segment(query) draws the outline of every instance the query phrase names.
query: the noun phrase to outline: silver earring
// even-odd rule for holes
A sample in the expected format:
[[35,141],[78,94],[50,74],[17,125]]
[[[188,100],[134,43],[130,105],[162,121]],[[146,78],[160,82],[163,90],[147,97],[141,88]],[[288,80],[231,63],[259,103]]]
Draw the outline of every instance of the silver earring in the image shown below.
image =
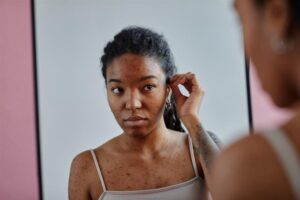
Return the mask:
[[167,99],[166,102],[166,109],[170,110],[171,108],[171,103],[169,99]]
[[292,43],[291,42],[286,40],[282,38],[276,37],[272,37],[271,40],[271,46],[273,50],[276,54],[284,54],[289,50],[291,49],[292,45]]

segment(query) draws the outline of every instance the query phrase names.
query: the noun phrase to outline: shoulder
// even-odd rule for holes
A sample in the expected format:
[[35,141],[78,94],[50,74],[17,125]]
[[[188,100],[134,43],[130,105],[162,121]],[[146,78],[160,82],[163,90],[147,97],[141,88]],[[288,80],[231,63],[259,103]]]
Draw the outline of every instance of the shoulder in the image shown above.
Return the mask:
[[78,180],[82,185],[82,181],[87,181],[86,179],[82,179],[83,177],[87,177],[91,171],[90,169],[95,166],[94,165],[94,164],[91,153],[88,149],[87,151],[82,152],[75,156],[72,161],[71,165],[70,176],[70,181],[75,181],[75,184]]
[[248,161],[250,157],[255,155],[257,160],[260,156],[263,156],[262,150],[268,147],[265,140],[258,134],[252,134],[235,142],[224,149],[220,154],[217,159],[217,161],[225,161],[229,159],[236,162],[243,162]]
[[168,129],[170,133],[169,136],[169,141],[173,141],[175,145],[177,143],[179,145],[186,145],[187,138],[188,134],[184,132],[177,131],[169,129]]
[[[85,172],[84,171],[87,169],[92,166],[94,166],[94,161],[92,155],[91,148],[90,150],[86,150],[78,154],[74,157],[72,161],[71,168],[73,168],[79,171]],[[101,154],[106,154],[114,151],[116,146],[117,146],[118,141],[118,137],[115,137],[102,144],[94,149],[93,150],[95,154],[97,159],[103,155]]]
[[92,156],[90,151],[88,150],[83,152],[82,152],[75,156],[72,161],[71,166],[71,170],[76,172],[80,172],[82,173],[84,172],[91,166],[92,162]]
[[286,182],[284,173],[282,171],[279,161],[271,148],[260,134],[251,134],[251,135],[240,140],[234,143],[224,150],[216,159],[213,168],[213,179],[212,177],[213,185],[212,192],[216,199],[228,199],[232,200],[237,199],[279,199],[285,197],[283,190],[288,189],[281,184],[281,182]]
[[72,161],[71,166],[69,180],[69,198],[72,199],[77,199],[75,198],[80,197],[83,199],[88,199],[89,195],[89,191],[90,179],[89,180],[90,175],[91,169],[93,163],[92,158],[90,151],[85,151],[81,153],[77,155],[76,155]]
[[[182,152],[184,148],[185,149],[191,160],[192,158],[195,161],[198,172],[200,177],[205,178],[204,175],[204,173],[199,159],[196,154],[197,153],[190,153],[192,152],[190,151],[195,152],[195,150],[193,146],[192,142],[189,138],[189,133],[177,132],[176,131],[177,135],[176,136],[181,145],[181,150]],[[194,158],[190,157],[191,156],[195,157]],[[192,150],[191,148],[192,146]]]
[[[99,185],[99,177],[93,157],[91,151],[87,150],[80,153],[73,158],[71,165],[69,180],[69,198],[73,200],[74,199],[91,199],[89,198],[97,199],[101,195],[103,191],[101,185]],[[110,165],[107,167],[107,160],[115,160],[116,149],[118,142],[117,137],[110,140],[98,147],[94,149],[94,151],[97,161],[97,163],[101,169],[103,164],[108,170],[111,166]],[[113,161],[108,163],[114,163]]]
[[[217,172],[222,169],[221,171],[228,170],[228,173],[231,173],[231,178],[235,177],[236,172],[244,171],[249,168],[253,169],[253,165],[254,166],[258,160],[264,160],[265,155],[264,151],[267,147],[264,141],[261,136],[257,135],[251,135],[238,141],[232,144],[228,147],[223,150],[217,157],[214,164],[214,170]],[[241,176],[237,176],[237,178],[241,178]],[[226,174],[225,172],[221,174]]]
[[119,150],[124,148],[124,138],[123,140],[124,134],[121,134],[115,137],[110,139],[101,145],[94,149],[96,154],[101,154],[101,156],[104,156],[104,154],[110,154],[115,153],[123,150]]

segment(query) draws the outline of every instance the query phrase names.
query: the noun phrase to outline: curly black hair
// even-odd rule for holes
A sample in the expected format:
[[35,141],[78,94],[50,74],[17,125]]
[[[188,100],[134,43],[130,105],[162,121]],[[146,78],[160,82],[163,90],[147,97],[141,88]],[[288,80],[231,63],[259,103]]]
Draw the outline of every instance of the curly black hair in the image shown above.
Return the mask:
[[[107,68],[115,58],[119,57],[124,54],[129,53],[150,57],[156,59],[160,64],[167,78],[166,80],[177,72],[177,69],[175,65],[173,56],[168,44],[164,36],[146,28],[134,26],[130,26],[122,30],[116,35],[112,41],[108,42],[104,49],[104,53],[101,58],[102,68],[102,74],[106,83],[106,74]],[[181,122],[177,115],[176,111],[175,100],[174,96],[172,95],[169,103],[165,106],[164,115],[164,121],[167,128],[178,131],[184,132]]]

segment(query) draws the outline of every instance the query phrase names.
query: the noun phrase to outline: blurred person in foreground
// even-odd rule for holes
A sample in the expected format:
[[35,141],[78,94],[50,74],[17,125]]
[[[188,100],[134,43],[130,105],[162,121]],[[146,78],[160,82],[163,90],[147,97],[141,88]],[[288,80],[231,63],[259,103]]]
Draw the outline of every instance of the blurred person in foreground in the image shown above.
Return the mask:
[[214,199],[231,200],[240,199],[245,200],[249,199],[254,200],[278,199],[282,200],[295,199],[300,199],[300,112],[299,108],[300,98],[300,0],[235,0],[234,5],[242,25],[247,55],[253,62],[263,87],[269,94],[274,102],[278,107],[289,108],[295,113],[294,117],[289,121],[280,127],[266,130],[258,131],[232,145],[220,154],[215,161],[212,171],[212,194]]

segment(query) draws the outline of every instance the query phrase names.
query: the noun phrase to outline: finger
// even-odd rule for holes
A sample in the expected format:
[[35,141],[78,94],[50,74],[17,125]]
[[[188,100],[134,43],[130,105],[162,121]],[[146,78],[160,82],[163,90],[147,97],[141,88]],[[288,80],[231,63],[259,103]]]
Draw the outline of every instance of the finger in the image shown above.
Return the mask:
[[186,78],[194,85],[199,85],[196,75],[193,73],[189,72],[186,74]]
[[178,78],[174,83],[175,85],[179,85],[179,84],[183,85],[186,81],[186,77],[182,76]]
[[187,97],[188,96],[183,95],[178,86],[179,85],[172,85],[171,88],[174,95],[176,104],[178,103],[180,104],[184,102]]
[[175,81],[183,75],[181,74],[176,74],[172,76],[168,79],[172,82],[174,82]]
[[178,85],[178,84],[182,84],[186,81],[187,77],[187,74],[177,74],[176,78],[174,79],[174,83]]
[[[175,86],[177,89],[179,85],[181,85],[186,88],[186,91],[187,89],[190,94],[191,92],[191,87],[190,85],[192,84],[187,83],[190,81],[187,78],[187,74],[182,74],[178,75],[172,79],[171,85]],[[184,96],[182,92],[180,90],[180,94]]]
[[183,83],[184,81],[181,76],[178,76],[174,78],[169,81],[169,84],[176,86],[178,86],[178,85]]
[[190,79],[194,74],[190,72],[186,72],[188,73],[180,74],[176,74],[171,77],[170,78],[171,81],[175,81],[179,79],[185,78],[189,78]]
[[204,92],[199,83],[197,79],[195,74],[193,73],[187,73],[185,77],[186,77],[186,81],[183,84],[183,85],[190,93],[195,92],[200,93],[204,93]]
[[179,89],[178,85],[172,84],[170,84],[170,88],[171,88],[173,93],[175,96],[176,97],[181,96],[182,95]]
[[190,72],[188,72],[184,74],[177,74],[175,75],[170,78],[170,83],[176,85],[182,84],[184,86],[188,88],[185,88],[190,90],[193,86],[199,87],[201,91],[201,87],[197,79],[195,74]]

